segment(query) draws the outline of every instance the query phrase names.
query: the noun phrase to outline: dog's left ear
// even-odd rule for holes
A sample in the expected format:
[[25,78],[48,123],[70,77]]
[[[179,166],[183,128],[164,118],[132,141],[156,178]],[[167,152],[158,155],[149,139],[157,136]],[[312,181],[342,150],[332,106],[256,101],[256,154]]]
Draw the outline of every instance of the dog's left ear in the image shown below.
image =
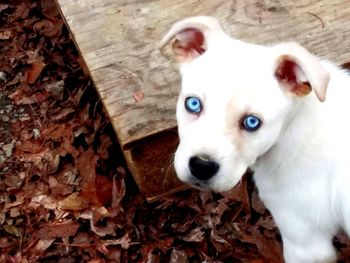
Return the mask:
[[207,49],[209,45],[210,40],[213,36],[218,34],[223,33],[221,26],[215,18],[206,16],[196,16],[194,17],[190,17],[179,21],[174,24],[163,38],[160,43],[160,49],[162,50],[170,41],[174,39],[174,42],[172,43],[172,47],[176,60],[181,63],[186,62],[190,62],[204,53]]
[[277,58],[275,68],[275,76],[283,88],[285,88],[299,97],[305,96],[313,90],[318,98],[322,103],[325,100],[327,88],[329,82],[330,76],[329,72],[324,69],[318,59],[303,47],[296,43],[291,42],[277,45],[273,47],[276,52],[277,50]]

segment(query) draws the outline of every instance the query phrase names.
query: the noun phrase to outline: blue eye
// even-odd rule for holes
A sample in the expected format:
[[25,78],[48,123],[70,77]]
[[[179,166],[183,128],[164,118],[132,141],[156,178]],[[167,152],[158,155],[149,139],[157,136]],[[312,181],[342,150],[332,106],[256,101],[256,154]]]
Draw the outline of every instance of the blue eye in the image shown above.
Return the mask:
[[253,115],[248,115],[244,117],[242,121],[242,128],[249,132],[253,132],[259,129],[262,123],[260,119],[257,116]]
[[185,101],[185,107],[188,112],[193,113],[200,113],[202,111],[202,107],[200,99],[196,97],[187,97]]

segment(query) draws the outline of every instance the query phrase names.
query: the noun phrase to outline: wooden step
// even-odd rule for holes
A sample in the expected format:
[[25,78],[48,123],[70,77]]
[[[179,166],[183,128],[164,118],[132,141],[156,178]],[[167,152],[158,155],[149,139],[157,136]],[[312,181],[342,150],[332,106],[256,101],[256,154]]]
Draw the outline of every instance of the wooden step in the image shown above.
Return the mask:
[[310,0],[291,1],[285,0],[237,0],[233,1],[221,0],[215,1],[181,0],[56,0],[79,50],[87,65],[96,88],[104,104],[123,150],[129,167],[144,196],[150,200],[181,187],[174,174],[172,160],[177,143],[175,112],[175,107],[179,86],[179,77],[176,64],[171,60],[171,56],[161,55],[157,47],[162,36],[176,20],[193,15],[211,15],[217,17],[222,23],[225,30],[233,36],[253,43],[268,44],[285,41],[297,41],[314,53],[341,64],[350,61],[350,6],[347,0],[328,1]]

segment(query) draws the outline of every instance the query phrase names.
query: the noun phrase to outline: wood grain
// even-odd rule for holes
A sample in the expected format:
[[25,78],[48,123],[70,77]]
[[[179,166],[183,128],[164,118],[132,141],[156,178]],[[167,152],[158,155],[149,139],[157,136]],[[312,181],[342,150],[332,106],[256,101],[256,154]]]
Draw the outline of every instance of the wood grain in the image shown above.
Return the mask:
[[[89,0],[56,0],[59,5],[79,49],[88,67],[96,87],[103,101],[117,134],[120,143],[124,150],[129,151],[126,155],[130,157],[134,147],[138,147],[141,139],[144,143],[149,138],[174,129],[176,127],[175,112],[176,99],[179,88],[179,78],[177,67],[169,55],[161,55],[157,47],[162,36],[176,20],[192,15],[211,15],[218,18],[226,31],[234,37],[255,43],[268,44],[285,41],[297,41],[316,54],[340,64],[350,61],[350,6],[348,0],[302,0],[298,1],[278,0],[223,0],[211,1],[189,0],[108,0],[99,1]],[[129,157],[129,167],[134,167],[136,178],[143,175],[137,173],[148,172],[142,168],[136,168]],[[158,160],[159,153],[152,151],[154,161]],[[167,143],[174,144],[172,136]],[[160,154],[173,154],[165,151]]]
[[[174,112],[176,97],[179,87],[179,77],[175,65],[161,55],[156,48],[161,37],[174,21],[190,15],[212,15],[217,17],[223,24],[227,32],[238,38],[257,43],[264,44],[290,40],[298,41],[317,54],[340,63],[348,62],[350,55],[350,6],[347,0],[321,1],[314,0],[294,1],[265,0],[205,1],[192,0],[182,1],[177,0],[139,1],[105,0],[101,1],[87,0],[57,0],[88,67],[113,122],[122,146],[126,146],[140,139],[172,128],[176,125]],[[134,93],[138,91],[144,92],[144,99],[140,102],[135,102]]]

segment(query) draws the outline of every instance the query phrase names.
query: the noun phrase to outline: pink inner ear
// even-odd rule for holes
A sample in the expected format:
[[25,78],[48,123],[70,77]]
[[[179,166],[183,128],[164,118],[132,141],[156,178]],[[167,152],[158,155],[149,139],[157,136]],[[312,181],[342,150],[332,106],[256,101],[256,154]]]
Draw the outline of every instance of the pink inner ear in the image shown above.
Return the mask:
[[282,58],[280,63],[276,71],[275,75],[279,81],[280,81],[287,84],[296,84],[298,83],[297,74],[298,67],[296,63],[288,58]]
[[204,53],[205,51],[205,40],[204,36],[202,32],[196,29],[192,28],[187,28],[176,35],[176,40],[173,45],[173,48],[176,54],[180,60],[189,60],[194,58]]
[[280,58],[279,64],[276,70],[275,75],[277,79],[281,84],[282,86],[286,88],[291,92],[300,97],[307,95],[311,91],[311,87],[309,82],[305,78],[304,74],[298,64],[290,58],[286,56]]

